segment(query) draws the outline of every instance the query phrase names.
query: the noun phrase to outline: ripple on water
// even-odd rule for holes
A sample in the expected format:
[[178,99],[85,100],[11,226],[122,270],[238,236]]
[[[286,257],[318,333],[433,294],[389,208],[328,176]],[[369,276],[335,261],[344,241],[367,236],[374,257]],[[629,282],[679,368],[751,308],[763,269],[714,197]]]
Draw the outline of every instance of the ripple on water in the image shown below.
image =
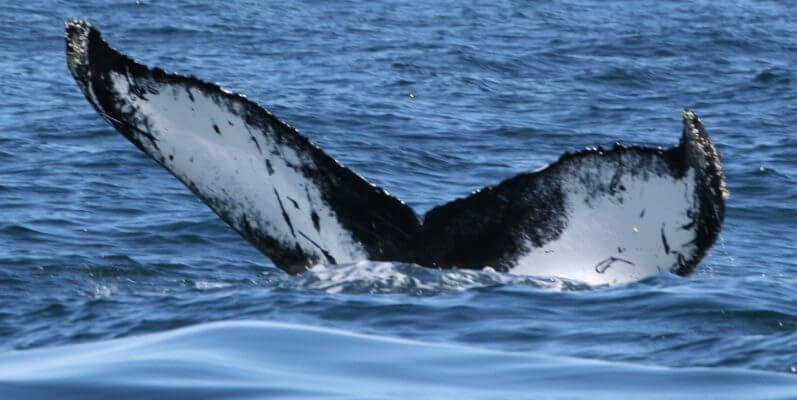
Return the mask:
[[[4,72],[0,77],[0,163],[0,373],[0,398],[83,397],[92,391],[102,398],[127,397],[133,393],[165,398],[359,397],[432,397],[541,398],[700,397],[794,398],[797,369],[794,234],[797,218],[796,89],[792,71],[797,62],[795,10],[789,2],[736,1],[731,4],[701,0],[688,4],[644,0],[632,7],[625,1],[567,0],[556,2],[317,2],[313,4],[197,1],[30,2],[0,6],[8,29],[0,30]],[[678,141],[681,108],[695,106],[720,147],[731,192],[723,234],[695,275],[687,278],[665,275],[629,285],[593,289],[572,282],[483,271],[433,270],[409,264],[370,262],[315,268],[300,276],[285,275],[227,227],[183,186],[102,122],[72,81],[64,64],[63,19],[91,18],[117,48],[151,64],[215,81],[245,93],[299,129],[342,162],[422,211],[554,160],[563,152],[616,142],[670,145]],[[256,322],[225,326],[205,323],[240,319],[295,322],[291,327]],[[399,343],[385,337],[415,338],[431,344]],[[325,328],[377,335],[366,338]],[[40,348],[41,352],[11,352],[22,348]],[[78,343],[89,347],[55,347]]]

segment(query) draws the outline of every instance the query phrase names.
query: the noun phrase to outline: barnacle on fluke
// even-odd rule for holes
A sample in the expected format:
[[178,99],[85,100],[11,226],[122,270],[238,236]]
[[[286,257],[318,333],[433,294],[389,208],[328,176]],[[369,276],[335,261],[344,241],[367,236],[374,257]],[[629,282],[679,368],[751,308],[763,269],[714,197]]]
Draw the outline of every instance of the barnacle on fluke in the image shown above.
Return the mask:
[[195,77],[144,66],[110,47],[90,23],[78,19],[66,22],[67,61],[70,71],[88,100],[105,120],[179,179],[225,221],[282,269],[295,274],[317,263],[334,264],[366,259],[405,262],[440,268],[492,268],[513,273],[568,278],[592,284],[609,284],[638,280],[664,271],[684,275],[692,272],[719,235],[727,193],[719,155],[696,113],[683,111],[683,132],[679,145],[666,149],[618,144],[609,149],[592,148],[566,154],[544,169],[519,175],[433,209],[421,218],[404,203],[337,162],[296,130],[253,101]]

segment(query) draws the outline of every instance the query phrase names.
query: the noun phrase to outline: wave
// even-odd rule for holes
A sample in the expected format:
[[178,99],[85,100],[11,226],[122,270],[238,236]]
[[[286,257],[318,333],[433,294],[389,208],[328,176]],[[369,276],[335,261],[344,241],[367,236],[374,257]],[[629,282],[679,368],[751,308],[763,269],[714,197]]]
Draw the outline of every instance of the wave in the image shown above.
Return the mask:
[[520,392],[539,398],[581,397],[586,398],[690,398],[706,395],[717,398],[786,398],[795,394],[795,378],[789,375],[745,370],[692,368],[676,369],[488,350],[472,347],[428,343],[367,335],[310,326],[271,322],[229,321],[203,324],[156,334],[55,348],[7,353],[0,356],[0,397],[18,399],[49,399],[57,392],[59,399],[159,398],[182,399],[256,399],[280,397],[305,398],[393,398],[401,396],[444,398],[463,392],[469,398],[513,398]]

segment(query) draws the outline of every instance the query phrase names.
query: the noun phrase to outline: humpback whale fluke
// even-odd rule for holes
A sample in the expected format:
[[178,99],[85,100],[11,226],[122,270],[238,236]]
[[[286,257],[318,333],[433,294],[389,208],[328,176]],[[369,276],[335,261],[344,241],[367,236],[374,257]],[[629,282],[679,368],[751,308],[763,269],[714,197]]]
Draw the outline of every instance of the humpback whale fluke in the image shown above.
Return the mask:
[[565,154],[544,169],[521,174],[429,211],[421,220],[409,206],[337,162],[298,131],[246,97],[200,79],[145,66],[110,47],[90,23],[80,20],[66,21],[67,64],[87,99],[107,122],[173,174],[232,227],[283,270],[297,274],[316,264],[337,264],[366,259],[415,263],[429,267],[492,268],[521,274],[562,277],[594,284],[629,282],[667,271],[687,276],[698,264],[719,235],[728,194],[718,152],[695,112],[683,111],[683,132],[679,145],[666,149],[617,144],[610,149],[592,148]]

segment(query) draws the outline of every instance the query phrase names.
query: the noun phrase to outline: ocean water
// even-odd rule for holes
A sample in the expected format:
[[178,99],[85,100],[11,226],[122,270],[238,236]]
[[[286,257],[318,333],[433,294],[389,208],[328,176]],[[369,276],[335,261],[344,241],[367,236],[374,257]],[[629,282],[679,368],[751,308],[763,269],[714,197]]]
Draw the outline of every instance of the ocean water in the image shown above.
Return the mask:
[[[29,0],[0,6],[0,198],[0,399],[69,398],[437,398],[797,398],[797,138],[793,131],[797,123],[797,9],[787,2],[755,0],[685,2],[569,0],[555,2],[397,1],[52,1]],[[144,63],[202,77],[249,96],[300,130],[337,159],[422,212],[484,186],[552,162],[563,152],[621,142],[669,146],[679,140],[682,107],[695,108],[721,150],[731,196],[721,237],[694,275],[684,278],[666,275],[627,285],[595,288],[550,277],[525,277],[486,271],[433,270],[407,264],[366,262],[317,268],[297,277],[284,274],[222,222],[174,178],[104,123],[83,97],[68,72],[64,56],[63,21],[68,18],[89,18],[113,46]]]

